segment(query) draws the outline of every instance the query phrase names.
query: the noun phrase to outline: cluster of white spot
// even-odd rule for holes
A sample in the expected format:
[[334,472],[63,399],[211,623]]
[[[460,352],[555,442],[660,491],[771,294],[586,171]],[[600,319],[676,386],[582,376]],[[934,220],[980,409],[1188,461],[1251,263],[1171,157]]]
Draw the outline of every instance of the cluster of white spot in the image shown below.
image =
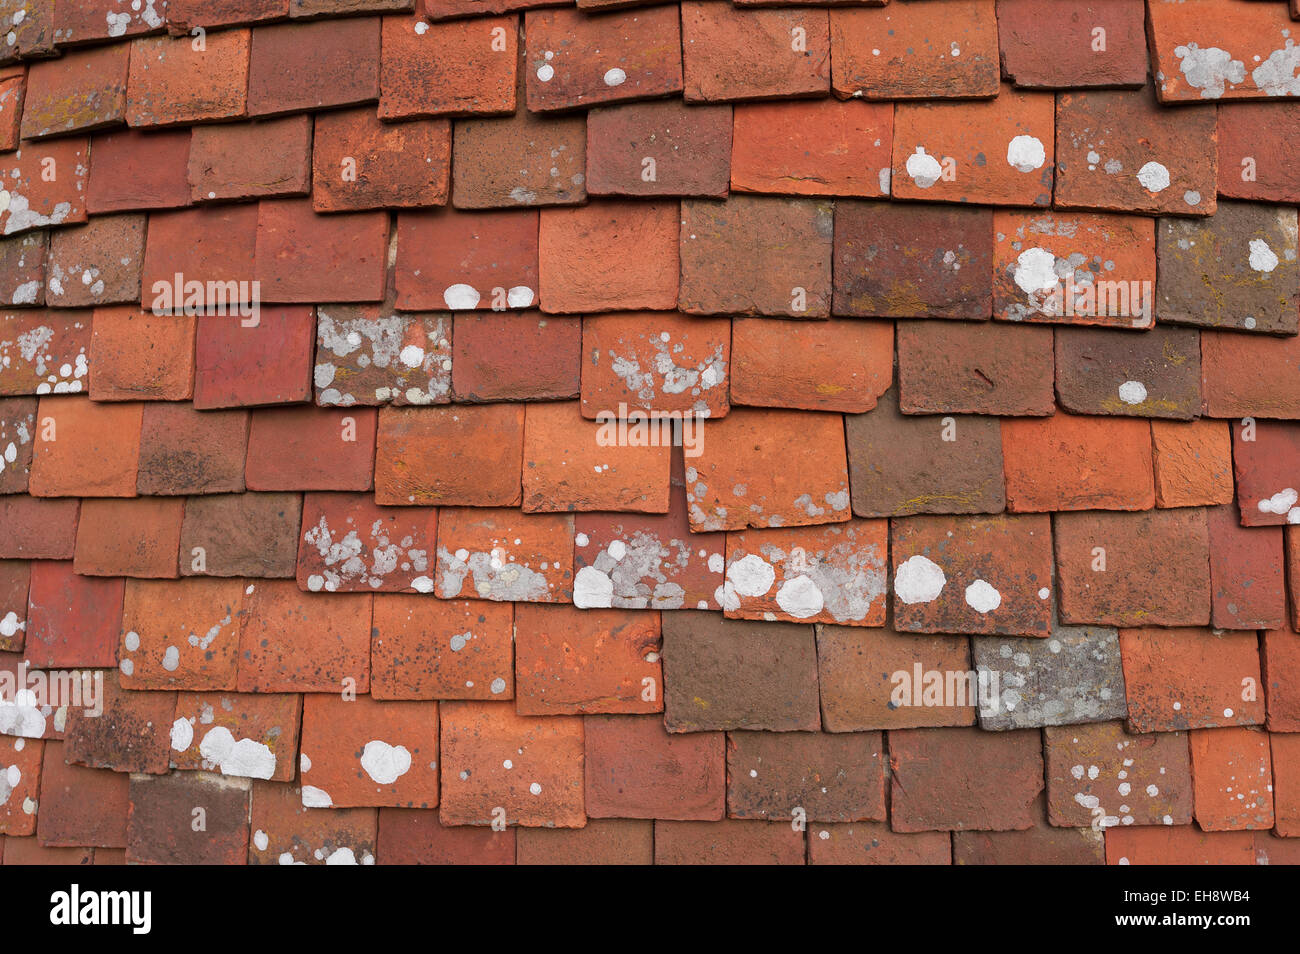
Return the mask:
[[724,583],[715,591],[715,599],[727,613],[755,613],[762,610],[764,619],[776,619],[775,614],[762,609],[772,601],[781,612],[792,619],[805,620],[824,614],[836,622],[849,623],[862,620],[886,593],[886,570],[883,556],[875,544],[858,545],[853,531],[833,528],[827,532],[842,539],[814,552],[763,543],[758,554],[738,550],[729,556]]
[[342,534],[331,528],[327,516],[323,515],[315,525],[307,529],[303,536],[303,544],[315,551],[317,572],[309,574],[306,581],[308,590],[334,592],[345,584],[360,583],[373,589],[383,586],[387,578],[400,573],[399,583],[405,583],[420,592],[430,592],[434,586],[427,575],[429,569],[429,554],[409,532],[394,540],[388,527],[382,519],[375,519],[364,531],[365,537],[354,525],[354,517],[345,518],[346,532]]
[[[318,309],[318,351],[313,375],[318,405],[346,407],[358,404],[387,404],[427,405],[447,401],[451,382],[451,321],[445,316],[393,314],[376,318],[355,307],[333,306]],[[370,393],[353,394],[353,378],[362,377]]]
[[917,146],[915,152],[906,159],[905,167],[906,171],[918,188],[927,189],[939,181],[943,173],[942,164],[933,156],[928,154],[923,146]]
[[1294,488],[1286,488],[1269,497],[1259,500],[1257,506],[1260,512],[1281,515],[1285,514],[1289,524],[1300,524],[1300,507],[1296,506],[1300,496]]
[[[899,564],[895,569],[894,592],[900,601],[909,605],[932,602],[940,596],[947,583],[946,575],[939,565],[923,555],[916,554]],[[1002,595],[994,586],[985,580],[976,578],[964,588],[964,601],[969,607],[982,614],[988,614],[998,609],[1002,602]]]
[[[9,339],[0,338],[0,372],[26,366],[38,381],[34,392],[39,395],[83,392],[89,369],[86,347],[79,347],[76,354],[56,355],[56,347],[65,344],[53,327],[46,325],[35,325]],[[71,326],[79,331],[83,326],[79,321]]]

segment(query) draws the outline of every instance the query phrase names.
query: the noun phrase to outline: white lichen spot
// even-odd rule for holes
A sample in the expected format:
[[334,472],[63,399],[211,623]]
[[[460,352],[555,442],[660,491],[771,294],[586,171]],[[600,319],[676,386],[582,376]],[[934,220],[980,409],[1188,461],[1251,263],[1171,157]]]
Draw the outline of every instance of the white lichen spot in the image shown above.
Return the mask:
[[898,599],[906,604],[927,603],[937,598],[946,584],[946,578],[941,567],[923,555],[914,555],[897,567],[895,572],[894,587]]

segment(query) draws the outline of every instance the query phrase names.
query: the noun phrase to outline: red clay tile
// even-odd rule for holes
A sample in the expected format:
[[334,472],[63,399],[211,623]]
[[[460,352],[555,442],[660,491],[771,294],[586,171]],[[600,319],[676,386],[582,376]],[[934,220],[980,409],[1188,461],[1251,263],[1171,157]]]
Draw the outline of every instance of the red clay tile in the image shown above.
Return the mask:
[[455,122],[453,145],[453,205],[462,209],[507,208],[578,204],[586,199],[585,175],[586,123],[582,116],[540,117],[520,107],[512,117],[496,119],[474,119]]
[[1120,637],[1128,704],[1128,723],[1131,731],[1144,732],[1210,728],[1263,724],[1265,714],[1264,701],[1259,695],[1260,665],[1255,632],[1226,632],[1201,629],[1150,629],[1121,630]]
[[378,118],[387,120],[434,116],[496,115],[514,113],[516,106],[516,69],[518,58],[519,24],[516,16],[485,18],[431,24],[420,17],[393,16],[383,18]]
[[959,413],[1007,416],[1044,416],[1055,412],[1053,332],[1045,328],[925,321],[900,321],[897,326],[899,405],[904,414],[942,414]]
[[12,66],[0,72],[0,150],[7,152],[17,150],[20,140],[20,130],[26,81],[26,68],[22,66]]
[[1059,514],[1054,521],[1059,608],[1063,622],[1125,626],[1183,626],[1208,624],[1210,616],[1210,592],[1208,538],[1204,510],[1176,509],[1134,513],[1096,512]]
[[534,403],[526,405],[523,440],[522,505],[526,512],[557,511],[600,511],[605,510],[662,513],[668,510],[670,447],[619,442],[616,421],[606,418],[596,424],[583,418],[579,403]]
[[0,652],[17,652],[23,649],[29,613],[28,600],[31,564],[27,561],[17,560],[0,560]]
[[1290,386],[1291,377],[1300,367],[1300,337],[1276,338],[1207,330],[1201,332],[1203,388],[1206,413],[1214,417],[1229,418],[1266,417],[1290,419],[1300,418],[1300,394]]
[[1148,4],[1149,41],[1156,88],[1162,103],[1192,102],[1223,99],[1252,99],[1296,95],[1291,85],[1293,69],[1289,68],[1292,21],[1281,4],[1240,4],[1219,0],[1211,0],[1190,9],[1172,0],[1154,0]]
[[34,398],[0,399],[0,494],[23,493],[27,490],[33,452],[33,441],[35,434],[37,403]]
[[80,502],[75,499],[42,499],[26,496],[0,496],[0,524],[4,525],[7,532],[0,540],[0,558],[68,560],[73,557]]
[[854,732],[868,729],[974,725],[977,700],[974,680],[952,684],[962,686],[963,697],[946,699],[930,690],[946,684],[950,674],[973,674],[969,641],[963,637],[944,635],[915,635],[895,632],[892,628],[870,629],[822,625],[818,630],[817,649],[823,725],[828,732]]
[[203,316],[198,323],[195,363],[194,407],[198,410],[295,403],[309,400],[311,395],[313,349],[310,343],[315,335],[316,317],[310,307],[260,308],[255,325],[237,315]]
[[126,9],[120,0],[86,0],[76,4],[58,4],[54,12],[55,40],[60,46],[107,40],[160,31],[164,28],[166,15],[170,13],[167,3],[156,0],[142,0]]
[[1190,732],[1192,775],[1195,790],[1196,820],[1202,831],[1214,831],[1273,828],[1274,822],[1273,773],[1270,752],[1269,734],[1259,729],[1243,728],[1224,728]]
[[1300,693],[1296,692],[1300,684],[1295,678],[1300,674],[1300,636],[1290,630],[1278,629],[1264,632],[1262,643],[1262,667],[1266,685],[1267,713],[1267,724],[1270,731],[1279,732],[1292,732],[1300,730]]
[[63,742],[46,742],[41,773],[42,781],[37,839],[46,847],[92,846],[98,848],[117,848],[126,846],[129,777],[121,773],[86,768],[65,763]]
[[195,317],[181,315],[155,315],[134,305],[95,309],[89,364],[95,369],[91,379],[90,396],[93,401],[182,401],[191,398],[194,385]]
[[1187,734],[1182,732],[1130,735],[1118,721],[1091,725],[1072,725],[1045,728],[1044,755],[1046,765],[1048,818],[1053,826],[1100,829],[1132,825],[1186,825],[1192,821],[1192,777]]
[[440,706],[442,783],[440,817],[444,825],[489,825],[494,822],[529,827],[581,828],[585,823],[583,769],[583,719],[571,715],[533,718],[517,715],[508,703],[454,702]]
[[244,491],[244,467],[249,425],[248,413],[239,410],[198,412],[188,403],[150,403],[145,406],[143,414],[137,488],[142,495],[209,494]]
[[135,495],[142,410],[140,403],[94,404],[82,397],[42,397],[37,412],[37,429],[30,484],[33,496],[105,496],[128,497]]
[[687,106],[676,98],[589,110],[587,117],[587,150],[586,189],[592,195],[712,197],[725,198],[729,188],[732,147],[732,111],[730,106]]
[[364,408],[339,411],[310,407],[256,410],[251,416],[246,479],[248,489],[263,491],[288,490],[369,490],[373,484],[376,425],[376,412]]
[[1212,605],[1211,624],[1217,628],[1238,630],[1279,628],[1286,617],[1286,596],[1284,576],[1283,536],[1281,528],[1242,528],[1231,505],[1207,509],[1207,522],[1210,545],[1210,564]]
[[253,30],[248,73],[248,116],[261,116],[356,104],[376,100],[380,91],[380,18],[368,17],[258,26]]
[[[692,531],[739,530],[749,526],[793,526],[840,522],[850,519],[849,485],[842,419],[837,415],[795,411],[735,409],[725,418],[702,426],[698,455],[686,465],[687,496]],[[789,448],[801,448],[796,467],[790,468]]]
[[0,300],[9,301],[16,305],[45,305],[45,271],[48,241],[48,235],[44,232],[30,232],[8,239],[0,240]]
[[236,686],[240,627],[247,614],[245,584],[242,580],[192,578],[182,581],[167,582],[128,580],[120,625],[120,681],[124,689],[233,690]]
[[568,514],[530,514],[511,509],[447,508],[440,510],[436,594],[441,599],[469,598],[513,602],[570,602],[573,598],[573,517]]
[[992,210],[939,205],[907,205],[878,202],[839,201],[835,209],[833,274],[834,290],[832,313],[857,317],[985,319],[992,314],[991,286],[993,241]]
[[423,405],[450,402],[452,322],[450,316],[439,314],[403,314],[385,307],[334,305],[317,307],[316,363],[312,372],[318,406],[384,405]]
[[380,864],[407,865],[511,865],[515,863],[517,830],[512,828],[501,830],[463,826],[455,827],[443,826],[435,810],[380,808],[377,856]]
[[[1174,114],[1160,108],[1150,88],[1137,91],[1092,91],[1060,93],[1056,107],[1058,152],[1056,204],[1059,208],[1183,215],[1213,215],[1216,207],[1216,127],[1214,110],[1185,111]],[[1141,138],[1131,135],[1133,129],[1143,129]]]
[[841,98],[860,97],[885,100],[924,98],[981,98],[995,96],[999,93],[998,27],[993,0],[959,0],[945,4],[899,4],[886,7],[839,9],[830,12],[834,93]]
[[270,196],[305,195],[311,188],[312,121],[304,116],[270,120],[255,123],[200,126],[194,128],[188,163],[188,177],[193,201],[238,200]]
[[621,315],[590,316],[583,320],[582,349],[583,357],[582,416],[600,421],[611,414],[628,419],[630,413],[643,412],[652,417],[683,415],[720,418],[728,412],[728,367],[731,339],[731,323],[724,319],[698,319],[675,314],[636,313]]
[[200,121],[230,119],[245,115],[248,100],[247,83],[252,31],[242,29],[217,32],[199,42],[197,37],[151,37],[133,40],[127,92],[126,122],[135,127],[186,124]]
[[1199,334],[1193,329],[1160,326],[1138,335],[1118,329],[1061,328],[1056,331],[1056,388],[1062,407],[1074,413],[1087,414],[1191,419],[1200,413],[1202,402]]
[[813,323],[765,318],[737,318],[732,325],[733,364],[730,394],[736,404],[832,411],[856,414],[872,410],[881,396],[890,388],[893,376],[894,329],[890,321],[832,321]]
[[525,434],[525,407],[517,404],[426,408],[384,408],[380,411],[375,464],[375,500],[383,505],[517,506],[521,501],[520,476]]
[[659,613],[634,610],[580,610],[564,606],[545,607],[521,603],[514,614],[516,710],[520,715],[642,713],[663,711]]
[[816,824],[810,830],[808,845],[808,863],[818,865],[951,865],[952,849],[950,835],[945,832],[895,833],[885,823],[857,822],[849,824]]
[[115,44],[82,51],[68,51],[56,59],[33,63],[28,70],[21,128],[22,139],[35,139],[122,124],[125,118],[127,98],[127,74],[131,48],[128,44]]
[[525,85],[529,110],[541,112],[669,95],[682,91],[681,24],[677,9],[672,4],[593,17],[581,11],[566,9],[529,11],[524,18],[527,39]]
[[997,0],[998,35],[1003,75],[1018,86],[1038,88],[1139,87],[1145,84],[1149,65],[1145,45],[1144,4],[1139,0],[1090,0],[1083,8],[1069,10],[1069,16],[1050,0]]
[[742,10],[714,0],[686,0],[681,7],[684,95],[687,102],[765,99],[825,95],[830,88],[831,44],[827,10],[815,9]]
[[[136,775],[131,777],[126,858],[130,864],[245,864],[248,855],[250,790],[247,780],[232,780],[197,772],[152,777]],[[196,818],[196,805],[202,808],[202,814]]]
[[305,807],[299,786],[269,782],[255,781],[252,785],[250,824],[252,834],[247,863],[254,865],[329,864],[374,865],[378,833],[377,812],[373,809],[336,809],[325,811]]
[[561,400],[578,397],[580,389],[580,361],[582,349],[582,324],[580,319],[546,316],[534,311],[518,315],[458,315],[454,322],[452,386],[457,401],[477,402],[531,400]]
[[[891,779],[891,825],[898,832],[945,830],[1024,830],[1034,825],[1038,796],[1044,787],[1042,750],[1039,732],[1030,730],[990,733],[968,728],[940,728],[889,732]],[[1000,766],[995,778],[986,769],[991,763]]]
[[782,623],[727,620],[717,613],[684,611],[665,614],[662,621],[665,692],[665,725],[670,732],[746,729],[783,732],[819,730],[820,726],[816,649],[812,627]]
[[175,693],[126,691],[119,686],[115,672],[109,671],[103,680],[101,701],[103,714],[93,716],[81,708],[69,707],[65,732],[64,755],[69,763],[126,773],[166,774],[168,768],[169,737],[162,729],[171,725],[175,706]]
[[1047,93],[1024,92],[1004,86],[994,100],[953,103],[938,102],[901,103],[896,107],[893,144],[892,193],[895,198],[1005,205],[1050,206],[1053,186],[1053,96]]
[[399,215],[397,219],[396,306],[403,309],[468,310],[472,309],[511,310],[533,307],[537,300],[539,213],[531,211],[496,211],[468,213],[447,209]]
[[57,669],[84,667],[111,668],[117,664],[117,646],[123,614],[124,582],[120,579],[96,579],[76,574],[71,562],[38,560],[31,563],[31,578],[27,596],[24,662],[32,668]]
[[885,749],[881,732],[839,734],[796,732],[792,733],[730,732],[727,737],[728,817],[782,821],[797,817],[820,822],[841,822],[885,819]]
[[651,865],[654,857],[654,823],[648,820],[589,818],[586,827],[579,829],[563,829],[527,828],[518,830],[516,863],[523,865]]
[[314,213],[310,199],[266,201],[259,204],[255,265],[254,270],[266,300],[283,302],[356,301],[378,301],[384,298],[389,226],[388,216],[380,212],[321,215]]
[[19,738],[15,739],[5,738],[0,741],[0,768],[4,769],[5,779],[0,791],[4,791],[4,798],[0,802],[0,834],[10,837],[33,835],[37,826],[37,810],[41,795],[42,757],[45,743]]
[[888,195],[893,111],[892,105],[828,99],[812,103],[794,101],[736,106],[731,161],[731,187],[734,192],[876,197]]
[[993,257],[994,318],[1006,320],[1132,328],[1149,328],[1154,322],[1156,266],[1154,222],[1144,217],[1094,214],[1028,214],[1016,212],[994,213],[995,243]]
[[85,191],[89,168],[89,139],[74,138],[51,142],[29,143],[26,149],[19,149],[0,171],[0,189],[10,195],[8,204],[0,214],[0,228],[8,235],[46,226],[75,224],[87,221]]
[[203,575],[228,577],[247,576],[260,578],[293,577],[295,573],[296,545],[303,496],[295,493],[243,493],[188,498],[186,504],[180,544],[182,576]]
[[593,818],[658,818],[678,820],[722,820],[726,811],[726,736],[720,732],[672,734],[665,731],[661,717],[647,716],[592,716],[585,720],[586,810]]
[[1295,208],[1226,201],[1220,203],[1214,216],[1202,219],[1164,219],[1159,224],[1157,244],[1160,272],[1159,294],[1156,305],[1157,319],[1164,322],[1292,335],[1300,328],[1300,265],[1297,261],[1297,220]]
[[180,692],[177,697],[176,718],[170,729],[171,763],[174,768],[219,772],[225,776],[267,778],[288,783],[296,776],[298,767],[297,755],[301,717],[301,699],[294,694],[246,694],[227,692]]
[[352,14],[371,12],[408,11],[412,8],[412,0],[290,0],[290,16],[296,18],[342,16]]
[[900,631],[1049,636],[1051,625],[1052,556],[1050,522],[1044,514],[983,517],[920,516],[891,521],[891,551],[894,564],[894,626]]
[[514,693],[513,607],[474,600],[432,600],[425,597],[383,594],[375,597],[371,649],[372,680],[371,693],[375,699],[511,699]]
[[167,19],[170,28],[188,32],[195,27],[213,27],[249,24],[261,20],[281,18],[289,14],[290,0],[168,0]]
[[248,309],[240,310],[238,306],[251,304],[254,294],[254,259],[258,214],[256,205],[239,205],[221,208],[200,208],[150,214],[141,281],[142,303],[158,314],[172,312],[204,313],[205,317],[241,315],[254,328],[253,320],[261,316]]
[[95,499],[83,501],[74,564],[78,574],[101,576],[126,576],[152,578],[174,578],[178,576],[177,559],[184,504],[180,498],[138,498],[129,500]]
[[1233,468],[1236,480],[1237,501],[1242,525],[1249,527],[1285,524],[1300,520],[1300,510],[1296,510],[1295,491],[1295,475],[1300,463],[1300,428],[1288,422],[1253,422],[1232,424],[1233,444]]
[[302,594],[292,581],[262,580],[250,585],[245,604],[247,614],[239,633],[239,661],[237,687],[240,692],[366,692],[369,679],[369,649],[372,597],[368,594]]
[[1289,203],[1300,203],[1300,182],[1295,165],[1290,160],[1290,145],[1300,133],[1300,118],[1288,103],[1236,103],[1218,113],[1218,149],[1217,192],[1229,198]]
[[1154,506],[1154,483],[1149,424],[1142,420],[1121,420],[1111,417],[1087,417],[1060,413],[1047,418],[1015,418],[1001,422],[1008,510],[1017,511],[1105,510],[1145,510]]
[[78,307],[136,301],[141,297],[141,269],[145,243],[145,219],[144,215],[125,214],[97,217],[84,225],[57,232],[52,236],[47,258],[46,303],[53,307]]
[[873,411],[846,417],[846,431],[853,510],[858,516],[901,516],[916,513],[997,513],[1005,510],[1001,421],[992,417],[908,416],[899,411],[895,394],[890,390]]
[[689,200],[682,203],[680,239],[681,273],[680,303],[683,311],[699,314],[768,314],[807,318],[827,317],[830,313],[831,269],[833,230],[831,204],[812,200],[735,196],[723,203]]
[[190,195],[187,171],[191,137],[189,128],[152,133],[145,133],[133,130],[116,131],[94,137],[92,143],[94,158],[86,188],[86,207],[91,214],[182,206],[188,204]]
[[433,702],[375,701],[365,695],[350,701],[334,695],[309,694],[304,698],[301,747],[304,807],[356,807],[379,806],[433,809],[438,803],[438,704]]
[[7,44],[1,57],[4,63],[18,58],[50,56],[54,54],[54,5],[44,0],[9,0],[0,14],[0,30],[7,36],[12,33],[16,41],[12,44]]
[[795,830],[787,823],[728,819],[721,822],[677,821],[659,821],[655,823],[654,865],[804,865],[806,852],[804,832]]
[[432,561],[436,540],[437,511],[431,508],[390,508],[376,506],[370,494],[331,494],[309,493],[304,497],[301,540],[298,557],[297,578],[300,588],[314,592],[433,591]]
[[554,313],[676,308],[678,293],[678,243],[679,209],[675,202],[606,201],[575,209],[545,209],[541,215],[539,247],[541,305],[544,311]]
[[812,528],[773,528],[744,530],[728,534],[726,548],[726,580],[720,596],[727,617],[868,626],[884,626],[886,613],[888,526],[885,520],[854,520],[845,523]]
[[316,115],[311,163],[313,208],[318,212],[357,211],[389,207],[401,208],[443,205],[448,201],[451,152],[451,124],[444,120],[383,123],[366,107]]
[[1270,736],[1273,773],[1273,796],[1275,811],[1275,832],[1282,837],[1293,838],[1300,834],[1300,759],[1300,735],[1274,733]]

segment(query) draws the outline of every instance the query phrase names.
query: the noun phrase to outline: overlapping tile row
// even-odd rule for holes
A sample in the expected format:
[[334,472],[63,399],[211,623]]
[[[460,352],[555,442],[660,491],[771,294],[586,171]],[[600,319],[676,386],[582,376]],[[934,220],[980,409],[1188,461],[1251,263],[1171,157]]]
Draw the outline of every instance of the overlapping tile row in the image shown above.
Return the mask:
[[525,0],[0,0],[0,857],[6,863],[383,863],[1280,864],[1300,862],[1300,170],[1290,156],[1300,121],[1292,4],[1278,0],[928,0],[772,6],[741,0],[563,6]]

